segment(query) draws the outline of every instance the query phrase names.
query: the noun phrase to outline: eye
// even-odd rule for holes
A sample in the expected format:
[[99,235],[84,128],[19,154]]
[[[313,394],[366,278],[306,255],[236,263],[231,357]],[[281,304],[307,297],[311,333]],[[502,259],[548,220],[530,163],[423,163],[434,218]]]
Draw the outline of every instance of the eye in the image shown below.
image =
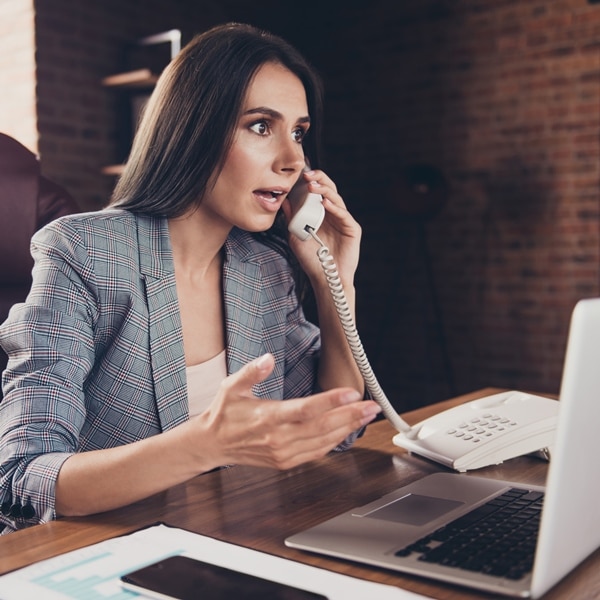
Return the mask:
[[307,129],[300,127],[299,127],[292,131],[292,136],[295,141],[299,143],[302,143],[307,134]]
[[269,123],[265,120],[260,120],[250,125],[250,130],[258,134],[258,135],[265,136],[269,133],[270,129]]

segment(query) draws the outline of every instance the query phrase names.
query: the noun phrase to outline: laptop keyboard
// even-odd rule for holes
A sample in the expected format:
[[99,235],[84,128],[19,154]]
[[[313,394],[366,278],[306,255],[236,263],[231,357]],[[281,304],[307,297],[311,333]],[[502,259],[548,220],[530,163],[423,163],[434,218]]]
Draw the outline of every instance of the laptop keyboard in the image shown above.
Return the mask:
[[420,554],[418,560],[466,570],[474,571],[515,580],[520,579],[532,570],[544,496],[542,492],[513,488],[425,537],[395,553],[398,556],[407,556],[414,553]]

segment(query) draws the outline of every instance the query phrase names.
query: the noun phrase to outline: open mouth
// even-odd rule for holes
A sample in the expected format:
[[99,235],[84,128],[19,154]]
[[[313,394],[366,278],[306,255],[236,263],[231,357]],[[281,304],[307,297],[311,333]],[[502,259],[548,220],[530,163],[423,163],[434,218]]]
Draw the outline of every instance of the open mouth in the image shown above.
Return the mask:
[[262,199],[268,202],[275,203],[279,201],[283,195],[283,191],[262,190],[258,190],[253,192]]

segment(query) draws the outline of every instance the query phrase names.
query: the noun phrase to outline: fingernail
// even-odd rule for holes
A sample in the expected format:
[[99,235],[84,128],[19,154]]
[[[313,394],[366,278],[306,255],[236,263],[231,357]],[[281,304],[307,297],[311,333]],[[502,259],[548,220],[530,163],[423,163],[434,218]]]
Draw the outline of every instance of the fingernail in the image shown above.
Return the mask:
[[369,405],[371,406],[366,406],[363,412],[363,416],[361,422],[363,426],[370,422],[374,419],[376,415],[382,411],[381,407],[377,405]]
[[255,360],[255,364],[257,368],[261,370],[265,368],[266,368],[270,361],[271,354],[270,353],[266,353]]
[[345,403],[349,403],[356,402],[362,399],[362,396],[355,390],[350,390],[352,391],[345,392],[342,397],[342,401]]

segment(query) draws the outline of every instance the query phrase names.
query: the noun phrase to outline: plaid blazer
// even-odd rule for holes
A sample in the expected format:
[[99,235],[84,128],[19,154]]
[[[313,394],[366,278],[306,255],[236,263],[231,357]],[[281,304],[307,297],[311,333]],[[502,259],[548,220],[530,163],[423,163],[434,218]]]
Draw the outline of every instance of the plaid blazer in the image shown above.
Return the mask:
[[[16,517],[0,514],[0,523],[7,525],[4,532],[54,518],[54,486],[60,466],[72,453],[123,445],[172,428],[189,419],[183,342],[167,219],[139,216],[117,208],[102,211],[68,216],[52,222],[33,237],[31,250],[35,260],[32,288],[25,302],[14,306],[0,330],[0,343],[9,356],[9,365],[3,375],[4,400],[0,404],[0,502],[28,504],[34,509]],[[320,338],[318,329],[306,320],[297,299],[289,265],[282,256],[241,230],[233,230],[226,243],[223,278],[228,372],[233,373],[250,360],[270,351],[276,359],[274,374],[254,388],[258,397],[278,399],[305,396],[315,391]]]

